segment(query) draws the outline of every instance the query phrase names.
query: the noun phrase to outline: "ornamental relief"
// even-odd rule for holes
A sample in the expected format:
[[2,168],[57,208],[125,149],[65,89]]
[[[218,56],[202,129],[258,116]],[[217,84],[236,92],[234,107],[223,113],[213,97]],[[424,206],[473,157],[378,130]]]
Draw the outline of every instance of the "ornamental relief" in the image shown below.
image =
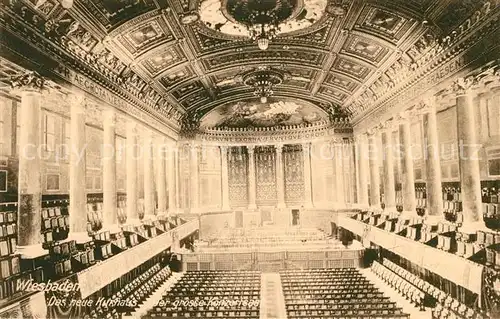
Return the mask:
[[285,190],[285,200],[288,202],[294,202],[303,201],[304,195],[304,184],[303,161],[303,154],[300,145],[285,145],[283,149],[284,170]]

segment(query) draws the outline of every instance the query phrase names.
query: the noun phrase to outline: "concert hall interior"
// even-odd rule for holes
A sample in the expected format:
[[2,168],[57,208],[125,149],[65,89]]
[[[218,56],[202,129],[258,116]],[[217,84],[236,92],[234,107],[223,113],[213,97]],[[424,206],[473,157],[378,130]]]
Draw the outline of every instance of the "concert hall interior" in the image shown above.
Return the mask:
[[473,319],[500,318],[500,0],[0,0],[0,318],[160,318],[342,319],[346,318]]

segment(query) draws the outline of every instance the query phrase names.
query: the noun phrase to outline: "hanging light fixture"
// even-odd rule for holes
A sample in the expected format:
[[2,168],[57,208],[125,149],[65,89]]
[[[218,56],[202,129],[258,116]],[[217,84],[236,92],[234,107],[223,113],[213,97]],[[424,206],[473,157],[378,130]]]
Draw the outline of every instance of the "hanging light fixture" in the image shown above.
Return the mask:
[[259,49],[263,50],[267,50],[269,44],[276,36],[279,29],[279,23],[276,14],[273,12],[262,11],[257,13],[252,13],[249,18],[251,24],[247,26],[249,33],[250,38],[257,43]]
[[281,84],[285,80],[288,75],[286,72],[268,67],[265,66],[249,72],[242,76],[242,82],[246,85],[253,88],[253,95],[259,98],[261,103],[267,103],[269,97],[271,97],[274,93],[274,86]]
[[288,21],[297,17],[303,7],[302,0],[224,0],[221,10],[228,20],[245,26],[248,31],[249,38],[257,43],[259,49],[264,50],[268,49],[269,45],[280,31],[280,25]]

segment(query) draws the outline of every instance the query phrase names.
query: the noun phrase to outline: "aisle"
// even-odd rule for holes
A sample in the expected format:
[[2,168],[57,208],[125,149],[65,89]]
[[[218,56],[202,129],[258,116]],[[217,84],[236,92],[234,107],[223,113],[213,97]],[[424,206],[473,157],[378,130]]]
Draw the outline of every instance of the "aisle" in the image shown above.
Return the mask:
[[360,272],[381,291],[388,297],[393,301],[397,303],[398,306],[402,308],[403,312],[409,314],[411,319],[432,319],[431,311],[428,307],[425,311],[421,311],[415,306],[406,299],[393,288],[386,283],[379,277],[369,268],[365,269],[360,269]]
[[261,302],[260,307],[260,319],[287,319],[286,312],[285,302],[282,288],[280,275],[277,273],[262,273],[261,278],[261,294],[260,298]]

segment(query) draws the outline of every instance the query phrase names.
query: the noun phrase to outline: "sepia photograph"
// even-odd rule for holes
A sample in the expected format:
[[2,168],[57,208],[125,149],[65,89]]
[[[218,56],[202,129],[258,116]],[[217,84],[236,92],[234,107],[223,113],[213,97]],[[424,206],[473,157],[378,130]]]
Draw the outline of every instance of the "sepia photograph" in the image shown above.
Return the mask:
[[500,0],[0,0],[0,319],[496,319],[500,319]]

